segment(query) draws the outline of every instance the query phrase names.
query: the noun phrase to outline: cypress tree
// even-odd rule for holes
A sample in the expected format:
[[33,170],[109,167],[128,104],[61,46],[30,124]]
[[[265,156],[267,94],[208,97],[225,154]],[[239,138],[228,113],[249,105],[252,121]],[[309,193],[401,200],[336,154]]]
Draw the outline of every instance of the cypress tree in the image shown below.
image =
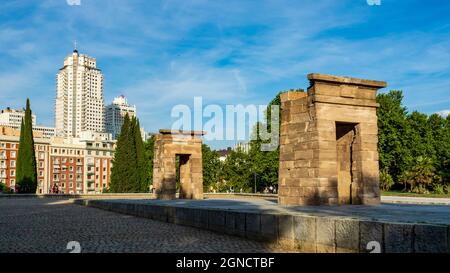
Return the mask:
[[149,180],[149,176],[148,167],[149,163],[146,157],[145,149],[140,130],[140,124],[138,119],[136,119],[135,122],[135,128],[134,132],[136,147],[137,162],[137,166],[138,170],[137,171],[139,178],[137,182],[138,182],[138,192],[148,192]]
[[127,114],[126,116],[117,142],[115,155],[111,172],[111,178],[110,191],[118,193],[148,192],[149,177],[150,175],[148,171],[148,160],[142,139],[139,122],[134,116],[131,120]]
[[122,125],[120,134],[117,141],[116,146],[115,153],[113,161],[113,165],[111,169],[111,176],[110,191],[116,193],[125,192],[126,188],[127,179],[128,179],[126,171],[127,166],[126,165],[128,158],[128,139],[130,127],[130,120],[128,114],[126,114],[123,125]]
[[27,99],[24,119],[22,120],[20,138],[18,155],[16,167],[16,178],[17,184],[19,188],[20,193],[36,193],[37,185],[37,166],[36,162],[34,144],[32,122],[32,112],[31,112],[29,99]]

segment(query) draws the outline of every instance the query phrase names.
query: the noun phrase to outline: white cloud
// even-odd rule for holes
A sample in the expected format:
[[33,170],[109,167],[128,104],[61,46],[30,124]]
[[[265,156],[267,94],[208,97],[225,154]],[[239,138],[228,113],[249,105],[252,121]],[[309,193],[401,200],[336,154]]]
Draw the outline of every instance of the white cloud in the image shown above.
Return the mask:
[[[52,124],[55,74],[72,47],[73,40],[78,40],[80,51],[97,57],[98,64],[105,74],[105,97],[109,99],[123,92],[131,102],[137,105],[142,125],[151,130],[170,125],[170,108],[177,103],[191,104],[194,96],[203,96],[205,103],[260,104],[266,103],[281,89],[307,87],[306,73],[317,72],[368,78],[388,81],[388,89],[404,89],[406,106],[436,113],[436,108],[447,109],[444,103],[449,101],[450,37],[429,31],[405,30],[381,36],[366,35],[361,38],[326,35],[327,31],[338,29],[345,33],[345,29],[374,19],[374,9],[365,5],[352,5],[353,1],[318,0],[300,1],[261,1],[256,5],[251,1],[232,0],[226,1],[145,1],[139,0],[83,1],[80,7],[67,6],[65,1],[44,0],[24,18],[0,25],[0,107],[20,103],[28,94],[41,103],[36,104],[37,118]],[[0,7],[0,14],[8,14],[25,5],[16,0]]]
[[445,118],[449,115],[450,115],[450,109],[446,110],[443,110],[436,113],[438,114]]

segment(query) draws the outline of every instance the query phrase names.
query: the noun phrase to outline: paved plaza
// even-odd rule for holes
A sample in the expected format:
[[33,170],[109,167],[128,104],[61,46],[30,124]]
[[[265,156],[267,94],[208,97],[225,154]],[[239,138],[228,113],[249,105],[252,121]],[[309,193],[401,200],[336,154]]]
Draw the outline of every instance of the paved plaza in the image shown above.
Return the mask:
[[127,253],[156,252],[226,252],[230,253],[243,252],[282,252],[266,244],[237,237],[224,235],[200,229],[145,219],[72,204],[70,200],[57,198],[0,198],[0,253],[10,252],[41,253],[63,253],[71,251],[66,249],[68,242],[77,241],[81,244],[81,252],[123,252]]

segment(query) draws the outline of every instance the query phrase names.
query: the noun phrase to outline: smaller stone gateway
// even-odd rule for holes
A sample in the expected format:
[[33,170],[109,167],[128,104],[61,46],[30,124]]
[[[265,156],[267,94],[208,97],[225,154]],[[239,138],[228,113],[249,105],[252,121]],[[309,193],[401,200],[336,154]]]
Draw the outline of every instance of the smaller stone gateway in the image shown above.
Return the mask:
[[156,135],[154,153],[153,179],[154,195],[157,199],[171,200],[176,198],[176,175],[177,169],[176,162],[176,158],[179,157],[180,163],[180,190],[179,199],[203,199],[202,141],[201,137],[206,133],[202,131],[185,131],[161,129],[160,134]]
[[288,92],[281,95],[280,159],[279,174],[279,205],[294,205],[379,204],[380,200],[379,183],[379,167],[377,145],[378,138],[377,117],[376,110],[378,106],[376,99],[377,90],[386,87],[386,82],[334,76],[321,74],[309,74],[310,86],[307,92]]

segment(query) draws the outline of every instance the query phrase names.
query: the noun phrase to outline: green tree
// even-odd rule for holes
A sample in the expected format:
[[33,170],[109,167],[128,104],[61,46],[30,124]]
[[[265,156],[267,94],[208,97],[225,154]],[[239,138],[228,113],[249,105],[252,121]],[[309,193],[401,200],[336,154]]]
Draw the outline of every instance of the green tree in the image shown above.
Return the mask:
[[147,161],[147,166],[146,170],[148,174],[148,177],[149,185],[152,184],[153,178],[153,166],[154,154],[155,136],[152,136],[146,140],[144,144],[146,161]]
[[149,165],[150,165],[149,161],[146,156],[146,153],[142,136],[140,129],[140,124],[138,119],[134,119],[134,139],[136,150],[136,168],[137,168],[136,172],[137,176],[136,183],[137,187],[135,189],[136,192],[149,192],[149,186],[150,178],[148,170]]
[[148,171],[149,166],[149,162],[140,131],[139,121],[134,116],[131,120],[126,114],[121,130],[121,132],[117,141],[115,156],[113,162],[113,166],[111,169],[111,177],[110,192],[127,193],[148,192],[148,188],[150,179],[150,175]]
[[430,158],[420,156],[415,159],[413,167],[406,171],[400,176],[400,180],[405,186],[406,189],[409,184],[409,190],[416,193],[428,193],[431,186],[434,181],[439,178],[436,176],[435,169]]
[[252,184],[249,182],[252,181],[251,164],[248,154],[239,148],[236,150],[231,150],[228,155],[224,162],[223,169],[224,180],[226,181],[225,187],[228,191],[228,189],[232,189],[238,192],[242,189],[245,192],[252,192]]
[[30,104],[29,99],[27,99],[24,119],[22,120],[21,127],[19,147],[16,169],[16,180],[19,187],[19,193],[36,193],[37,185],[37,168],[35,154],[33,134],[32,121],[32,112],[30,108]]
[[403,96],[402,91],[393,90],[385,94],[379,94],[377,97],[377,101],[380,105],[377,111],[378,119],[378,124],[379,134],[378,145],[380,165],[380,170],[385,170],[392,177],[394,181],[397,181],[400,175],[411,165],[412,159],[411,153],[407,147],[409,140],[405,138],[410,132],[407,120],[406,121],[407,113],[406,108],[402,106],[402,102]]
[[219,184],[223,178],[221,176],[222,164],[220,160],[220,156],[218,152],[213,150],[207,145],[203,143],[202,148],[202,153],[203,175],[203,179],[204,191],[207,192],[212,189],[219,190]]
[[110,191],[115,193],[119,193],[126,192],[128,187],[127,185],[129,177],[129,168],[127,165],[129,153],[129,147],[130,143],[129,138],[129,134],[131,123],[129,116],[126,114],[119,136],[117,140],[113,163],[111,170],[111,174]]

